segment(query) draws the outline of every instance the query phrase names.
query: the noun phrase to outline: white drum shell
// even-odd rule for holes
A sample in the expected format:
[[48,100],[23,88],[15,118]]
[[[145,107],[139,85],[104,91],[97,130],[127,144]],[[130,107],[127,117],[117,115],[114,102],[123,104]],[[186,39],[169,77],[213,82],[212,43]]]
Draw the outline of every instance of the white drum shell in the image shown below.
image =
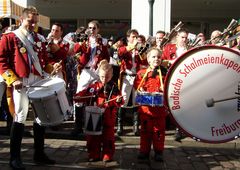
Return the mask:
[[[84,133],[88,135],[100,135],[102,134],[102,130],[103,126],[102,124],[103,114],[105,110],[106,109],[95,106],[86,106],[85,108],[84,125]],[[90,130],[88,129],[88,125],[91,120],[92,122],[92,130]],[[97,131],[97,126],[100,125],[100,130],[98,129]]]
[[60,78],[51,78],[47,79],[44,79],[32,85],[33,86],[46,86],[44,87],[33,87],[29,89],[27,93],[34,112],[37,123],[38,123],[44,126],[53,126],[62,123],[66,114],[70,109],[69,103],[66,94],[65,84],[64,81]]

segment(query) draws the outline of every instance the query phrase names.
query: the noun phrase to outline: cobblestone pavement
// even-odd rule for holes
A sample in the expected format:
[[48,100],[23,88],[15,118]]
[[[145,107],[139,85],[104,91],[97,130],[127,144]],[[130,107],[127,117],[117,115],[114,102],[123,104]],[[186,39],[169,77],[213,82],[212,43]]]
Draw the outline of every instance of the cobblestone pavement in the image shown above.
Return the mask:
[[[182,143],[175,142],[171,133],[167,132],[164,155],[164,162],[160,163],[153,160],[153,151],[151,154],[151,159],[148,161],[141,161],[137,160],[137,156],[139,147],[139,137],[135,137],[130,135],[117,138],[116,145],[116,152],[114,156],[114,161],[107,163],[103,163],[102,161],[91,163],[87,161],[86,143],[82,138],[76,139],[57,139],[50,135],[50,129],[47,133],[47,138],[45,141],[46,146],[45,150],[49,157],[56,159],[57,164],[50,166],[45,166],[37,165],[32,161],[33,151],[33,139],[31,135],[31,128],[25,128],[30,131],[24,135],[22,146],[22,158],[27,170],[43,170],[59,170],[90,169],[132,169],[141,170],[154,169],[175,170],[203,170],[207,169],[218,170],[240,170],[240,140],[238,139],[227,143],[219,144],[210,144],[197,142],[189,138],[184,139]],[[9,170],[8,162],[9,158],[9,136],[2,134],[0,130],[0,170]],[[64,132],[61,129],[59,135]],[[1,129],[1,122],[0,127]]]

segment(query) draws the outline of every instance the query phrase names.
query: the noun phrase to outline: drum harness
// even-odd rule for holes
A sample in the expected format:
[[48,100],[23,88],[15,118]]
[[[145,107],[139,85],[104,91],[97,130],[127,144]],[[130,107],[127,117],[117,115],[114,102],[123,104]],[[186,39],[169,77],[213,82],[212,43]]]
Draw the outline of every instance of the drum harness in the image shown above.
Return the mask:
[[[147,76],[149,72],[153,70],[150,66],[149,66],[146,71],[145,74],[144,74],[142,79],[139,85],[138,86],[137,91],[139,91],[141,87],[143,84],[143,83]],[[159,68],[158,70],[160,82],[161,84],[162,85],[163,85],[162,76],[161,69]],[[163,91],[163,87],[161,85],[160,89],[162,91]]]

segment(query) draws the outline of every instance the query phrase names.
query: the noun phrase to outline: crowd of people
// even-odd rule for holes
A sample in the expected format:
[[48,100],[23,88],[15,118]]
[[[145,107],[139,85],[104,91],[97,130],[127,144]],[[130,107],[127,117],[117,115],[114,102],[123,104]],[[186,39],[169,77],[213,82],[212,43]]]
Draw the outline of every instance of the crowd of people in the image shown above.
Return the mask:
[[[1,35],[0,46],[0,98],[1,114],[8,118],[8,127],[10,134],[10,166],[14,169],[25,169],[21,159],[21,145],[24,129],[24,125],[27,118],[29,103],[27,88],[35,83],[52,75],[65,81],[69,102],[73,109],[72,113],[75,123],[71,135],[83,134],[86,129],[91,129],[92,133],[86,133],[87,147],[89,161],[113,161],[115,146],[114,136],[116,127],[116,134],[120,136],[124,134],[124,113],[129,113],[132,117],[133,132],[136,136],[140,135],[140,147],[138,159],[144,160],[148,159],[152,144],[155,155],[154,160],[163,162],[163,155],[167,114],[166,109],[161,102],[155,105],[136,103],[135,99],[137,95],[163,94],[164,79],[168,70],[177,58],[193,47],[207,45],[216,45],[225,46],[239,51],[240,45],[239,37],[229,42],[223,41],[229,36],[237,34],[240,27],[235,28],[224,35],[218,30],[212,31],[211,40],[206,40],[204,33],[199,33],[193,43],[188,40],[188,30],[181,28],[175,32],[173,37],[163,31],[157,31],[154,37],[146,37],[140,34],[137,29],[131,29],[127,31],[126,36],[106,39],[100,35],[100,23],[96,20],[90,21],[86,27],[82,26],[63,37],[64,29],[61,23],[52,24],[51,30],[46,38],[35,30],[38,20],[38,13],[36,7],[28,7],[23,10],[21,17],[21,25],[13,30],[7,30]],[[56,162],[49,158],[44,151],[44,136],[46,127],[35,121],[33,125],[34,137],[34,162],[44,164],[53,164]],[[94,133],[96,121],[91,120],[93,114],[86,119],[86,109],[93,109],[88,114],[92,112],[98,112],[101,127],[96,126],[101,129],[101,133]],[[176,140],[180,141],[182,137],[182,132],[178,132]]]

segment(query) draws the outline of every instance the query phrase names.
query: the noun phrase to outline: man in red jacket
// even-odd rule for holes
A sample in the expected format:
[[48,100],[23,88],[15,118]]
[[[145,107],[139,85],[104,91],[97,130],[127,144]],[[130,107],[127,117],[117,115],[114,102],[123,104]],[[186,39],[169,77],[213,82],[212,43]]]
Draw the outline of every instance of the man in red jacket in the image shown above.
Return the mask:
[[168,44],[163,48],[162,58],[163,60],[167,60],[169,63],[170,66],[176,59],[177,58],[187,51],[188,33],[185,29],[180,29],[177,34],[176,39],[176,41]]
[[[76,93],[83,90],[89,86],[89,84],[90,84],[98,80],[99,80],[98,74],[97,73],[98,65],[101,61],[105,59],[108,61],[110,60],[110,56],[108,52],[107,45],[107,40],[103,38],[98,34],[100,30],[100,25],[98,21],[94,20],[88,23],[88,27],[85,33],[86,35],[86,39],[84,38],[79,42],[76,43],[74,47],[74,51],[77,55],[79,71],[79,75],[77,85],[77,89]],[[75,113],[75,127],[73,131],[72,130],[72,135],[77,135],[81,133],[82,131],[82,123],[83,113],[84,107],[80,104],[76,103],[74,107]]]
[[60,72],[58,76],[61,78],[66,80],[66,74],[65,65],[69,48],[69,43],[66,41],[62,39],[63,30],[63,26],[59,23],[54,23],[52,26],[51,31],[48,36],[47,42],[48,42],[47,48],[48,54],[49,59],[48,59],[51,64],[53,64],[57,63],[61,61],[62,67],[63,67],[62,72]]
[[[168,67],[169,67],[173,64],[175,60],[188,50],[187,44],[188,40],[188,31],[184,29],[180,29],[177,34],[176,37],[176,42],[174,43],[170,43],[166,45],[163,49],[162,55],[162,59],[166,61],[163,62],[168,63],[167,66]],[[183,137],[184,139],[184,134],[177,129],[176,130],[176,136],[175,140],[180,142]],[[167,119],[167,126],[169,126],[170,118],[168,114]]]
[[[26,120],[28,111],[29,103],[26,86],[29,86],[45,77],[46,72],[52,72],[53,68],[57,73],[61,67],[58,63],[53,66],[48,64],[47,61],[47,54],[44,41],[40,35],[34,32],[34,29],[38,21],[38,13],[35,7],[28,7],[23,10],[21,17],[21,26],[17,30],[3,35],[0,42],[0,73],[5,81],[8,87],[13,88],[12,93],[14,100],[14,104],[15,114],[12,126],[10,137],[10,160],[9,165],[14,169],[26,169],[22,163],[20,154],[21,150],[21,145],[24,129],[24,124]],[[36,163],[49,164],[53,164],[56,162],[48,158],[44,151],[44,143],[45,127],[40,125],[35,121],[33,125],[34,137],[34,160]]]
[[[120,69],[120,82],[119,84],[124,101],[125,102],[123,106],[119,108],[117,116],[117,133],[118,135],[122,135],[123,131],[122,116],[123,118],[123,109],[127,110],[127,112],[129,112],[133,113],[133,131],[134,135],[138,136],[139,134],[139,125],[137,108],[135,105],[135,92],[133,88],[133,84],[137,71],[145,64],[145,59],[138,55],[138,50],[136,49],[137,43],[137,39],[139,35],[138,31],[135,29],[131,29],[127,31],[127,39],[128,43],[127,46],[122,46],[118,48],[118,55],[121,62]],[[131,110],[128,107],[130,104]]]

